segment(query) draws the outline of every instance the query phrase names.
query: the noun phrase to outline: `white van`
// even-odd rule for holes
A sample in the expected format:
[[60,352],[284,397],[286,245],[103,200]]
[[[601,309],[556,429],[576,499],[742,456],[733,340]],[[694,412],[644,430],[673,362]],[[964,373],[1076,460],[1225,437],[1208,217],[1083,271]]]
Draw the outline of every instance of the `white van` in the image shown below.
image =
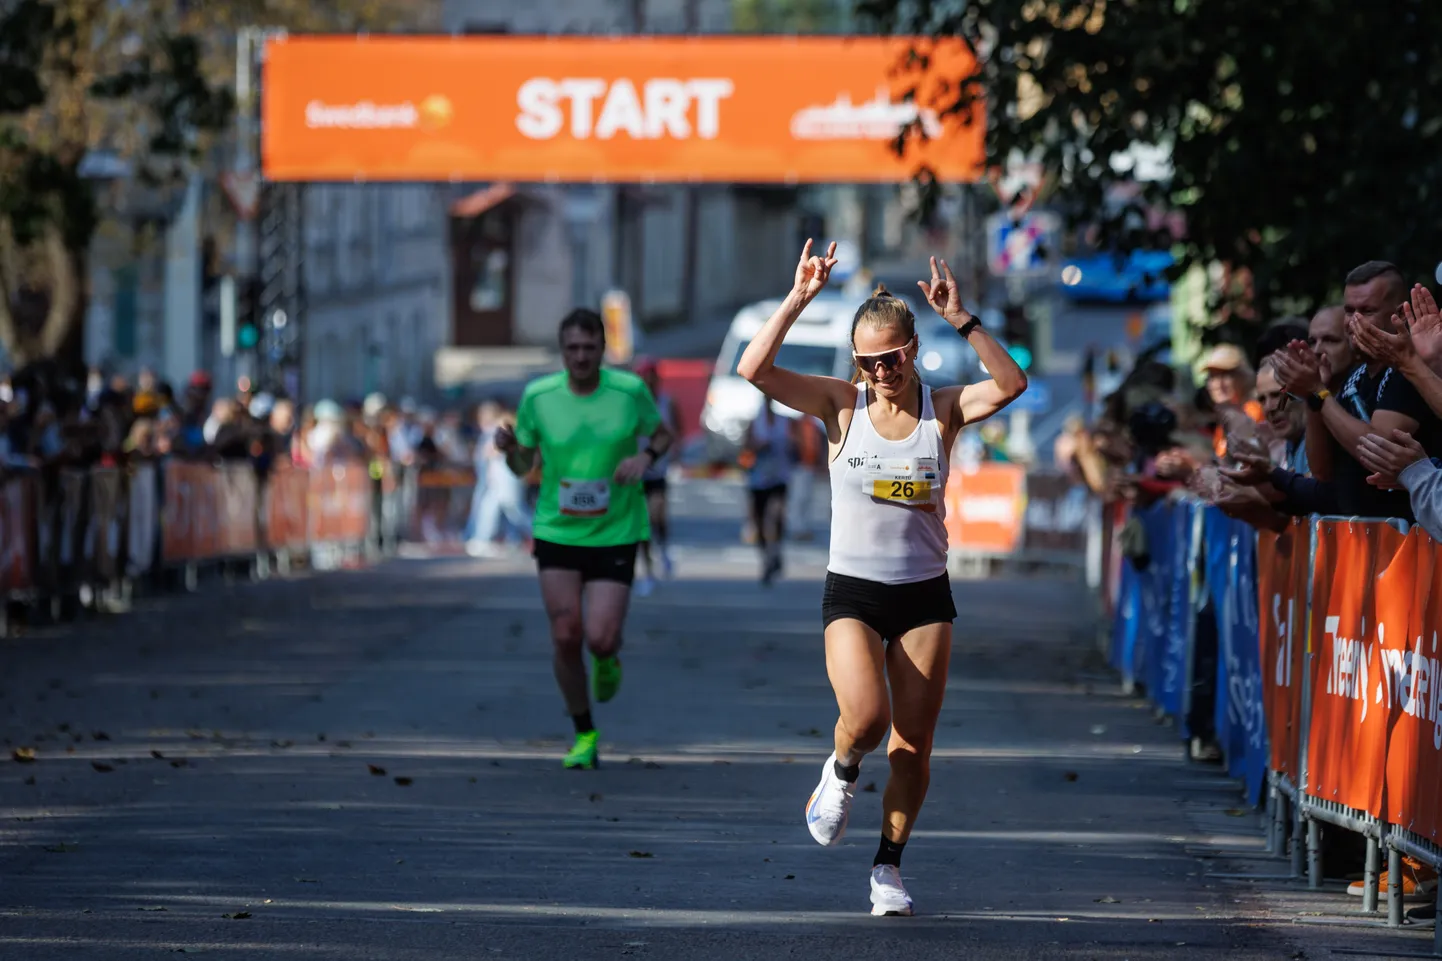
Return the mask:
[[[781,303],[780,298],[752,304],[739,310],[722,345],[710,383],[700,422],[708,435],[708,451],[713,458],[728,459],[741,447],[747,427],[760,412],[763,394],[736,373],[739,360],[746,347]],[[807,306],[788,333],[775,361],[779,365],[801,373],[851,378],[854,369],[850,341],[851,321],[862,299],[824,290]],[[778,412],[795,419],[800,413],[778,404]]]

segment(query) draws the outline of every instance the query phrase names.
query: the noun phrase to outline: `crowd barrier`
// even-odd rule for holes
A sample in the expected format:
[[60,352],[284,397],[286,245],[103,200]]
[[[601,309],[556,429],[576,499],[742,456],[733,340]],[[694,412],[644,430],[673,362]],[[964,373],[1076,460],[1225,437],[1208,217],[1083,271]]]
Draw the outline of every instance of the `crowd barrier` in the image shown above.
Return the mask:
[[1077,484],[1062,472],[1003,463],[983,463],[966,467],[957,464],[949,474],[945,492],[947,537],[954,569],[998,562],[1015,562],[1072,567],[1081,570],[1096,566],[1088,561],[1099,539],[1100,507],[1084,485]]
[[48,606],[52,617],[60,617],[73,602],[96,607],[129,594],[135,583],[171,571],[182,571],[186,585],[193,586],[199,566],[228,561],[254,561],[259,574],[304,556],[312,560],[323,550],[333,556],[355,555],[366,549],[373,532],[373,483],[362,463],[338,463],[305,471],[283,465],[260,477],[249,461],[218,464],[171,460],[141,462],[127,467],[10,472],[0,482],[0,592],[7,602]]
[[[1249,802],[1269,806],[1268,848],[1279,855],[1290,849],[1293,874],[1319,889],[1322,879],[1321,824],[1363,834],[1367,844],[1363,912],[1376,911],[1381,852],[1389,853],[1388,925],[1402,924],[1402,855],[1442,868],[1442,658],[1436,643],[1442,621],[1442,548],[1417,527],[1407,532],[1403,523],[1328,517],[1297,519],[1284,533],[1260,533],[1214,508],[1183,499],[1162,502],[1130,513],[1115,504],[1104,508],[1103,523],[1109,529],[1101,582],[1103,609],[1111,613],[1110,657],[1128,687],[1142,689],[1188,740],[1204,729],[1221,749],[1228,774],[1243,781]],[[1434,936],[1434,953],[1442,956],[1442,927]]]

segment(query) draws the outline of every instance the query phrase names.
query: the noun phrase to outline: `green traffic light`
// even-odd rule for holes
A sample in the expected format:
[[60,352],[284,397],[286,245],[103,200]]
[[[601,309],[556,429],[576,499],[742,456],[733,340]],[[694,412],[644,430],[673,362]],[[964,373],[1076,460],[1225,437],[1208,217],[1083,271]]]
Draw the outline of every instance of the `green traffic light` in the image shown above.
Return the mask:
[[1032,366],[1033,358],[1031,351],[1024,346],[1015,344],[1008,347],[1008,352],[1024,372]]
[[258,330],[256,326],[247,324],[241,327],[237,334],[237,341],[240,347],[244,349],[252,349],[258,344]]

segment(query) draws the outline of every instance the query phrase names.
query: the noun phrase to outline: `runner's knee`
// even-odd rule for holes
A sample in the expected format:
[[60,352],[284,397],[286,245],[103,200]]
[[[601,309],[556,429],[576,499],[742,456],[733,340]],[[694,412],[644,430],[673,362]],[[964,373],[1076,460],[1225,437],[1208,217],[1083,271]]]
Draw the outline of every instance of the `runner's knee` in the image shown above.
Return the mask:
[[884,704],[875,708],[854,714],[849,717],[843,716],[841,720],[844,728],[857,744],[875,747],[883,741],[891,724],[891,718]]
[[558,653],[565,654],[579,654],[583,644],[583,631],[580,617],[568,614],[551,618],[551,630],[553,643]]

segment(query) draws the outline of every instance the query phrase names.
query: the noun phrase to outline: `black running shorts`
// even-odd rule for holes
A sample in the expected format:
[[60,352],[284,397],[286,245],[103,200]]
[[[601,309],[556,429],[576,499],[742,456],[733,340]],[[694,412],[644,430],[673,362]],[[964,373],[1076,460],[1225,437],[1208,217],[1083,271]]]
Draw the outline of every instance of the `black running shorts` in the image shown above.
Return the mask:
[[654,493],[658,493],[665,494],[667,490],[667,479],[663,477],[661,478],[653,478],[647,479],[643,478],[642,483],[644,495],[648,497]]
[[945,572],[934,578],[918,582],[902,584],[886,584],[828,572],[824,587],[822,609],[824,627],[840,619],[855,619],[876,631],[884,641],[895,640],[911,630],[925,625],[953,622],[957,616],[948,576]]
[[557,569],[575,571],[581,574],[583,583],[594,581],[610,581],[629,585],[633,584],[637,549],[636,543],[622,545],[599,547],[566,545],[535,539],[533,551],[539,570]]

